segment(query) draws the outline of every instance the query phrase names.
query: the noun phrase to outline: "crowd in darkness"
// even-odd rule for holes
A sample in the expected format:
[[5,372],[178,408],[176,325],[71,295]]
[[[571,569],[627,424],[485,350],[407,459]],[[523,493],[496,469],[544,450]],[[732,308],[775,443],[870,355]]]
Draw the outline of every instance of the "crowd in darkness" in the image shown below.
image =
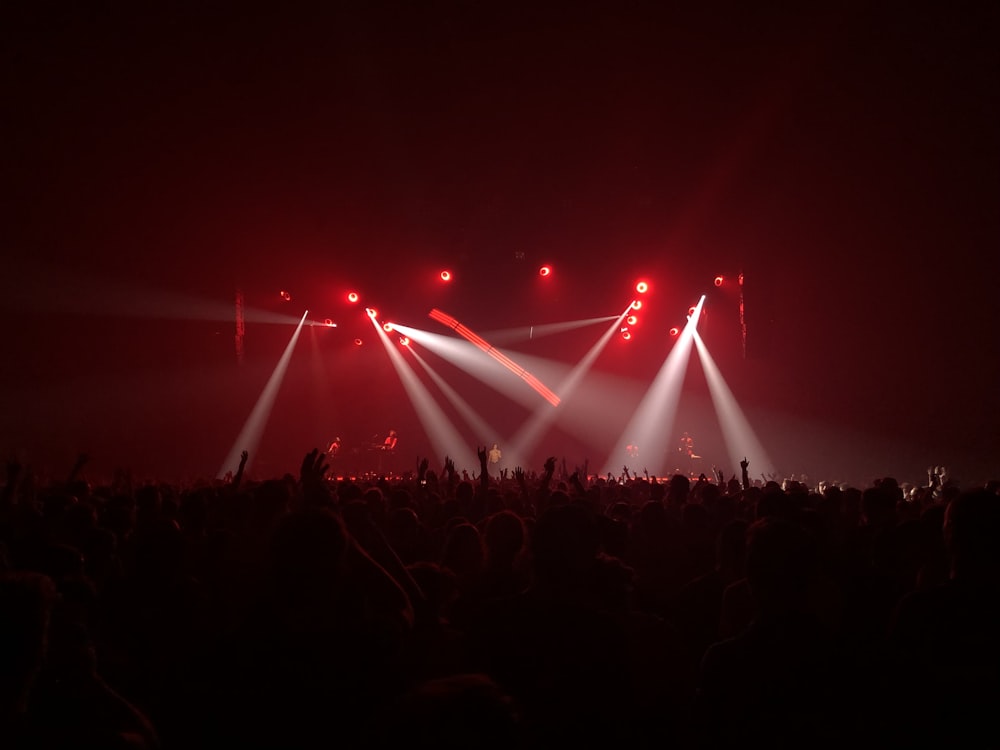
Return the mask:
[[963,488],[932,471],[927,484],[907,491],[889,477],[862,488],[751,481],[745,463],[740,477],[591,477],[548,460],[541,470],[491,474],[484,446],[479,470],[466,480],[449,459],[438,472],[424,461],[411,477],[332,480],[321,452],[307,453],[298,474],[263,480],[243,476],[247,455],[233,477],[182,488],[159,482],[134,483],[123,473],[107,483],[87,482],[84,456],[65,481],[41,484],[18,462],[9,463],[0,508],[0,741],[4,748],[299,748],[358,747],[613,748],[776,746],[998,746],[1000,694],[1000,482]]

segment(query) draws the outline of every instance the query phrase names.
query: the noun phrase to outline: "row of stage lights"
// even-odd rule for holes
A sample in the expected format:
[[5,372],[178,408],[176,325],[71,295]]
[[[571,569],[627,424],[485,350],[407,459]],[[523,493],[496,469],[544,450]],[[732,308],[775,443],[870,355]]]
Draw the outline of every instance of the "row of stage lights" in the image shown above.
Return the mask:
[[[632,328],[638,324],[640,318],[636,313],[641,309],[643,304],[641,300],[635,299],[631,306],[632,311],[624,320],[625,325],[620,328],[620,334],[623,340],[632,340]],[[642,296],[649,291],[650,287],[648,282],[641,280],[635,284],[635,292]],[[449,269],[441,270],[438,276],[442,282],[449,283],[454,279],[454,275]],[[553,270],[550,265],[544,265],[539,268],[539,276],[545,278],[552,276]],[[360,302],[360,294],[355,291],[351,291],[346,294],[346,300],[352,304]],[[378,318],[378,311],[374,308],[369,307],[364,309],[368,316],[374,319]],[[291,294],[286,290],[281,290],[279,296],[283,301],[290,302],[292,298]],[[719,275],[714,278],[714,287],[721,287],[725,282],[725,276]],[[325,327],[336,328],[337,324],[329,317],[322,322]],[[670,337],[676,337],[680,332],[680,327],[674,326],[669,329]],[[385,323],[382,328],[387,332],[393,332],[392,323]],[[409,343],[409,338],[404,336],[399,339],[400,344],[406,347]],[[687,312],[688,317],[694,314],[696,307],[692,305]],[[363,340],[357,337],[354,341],[355,346],[362,346]]]

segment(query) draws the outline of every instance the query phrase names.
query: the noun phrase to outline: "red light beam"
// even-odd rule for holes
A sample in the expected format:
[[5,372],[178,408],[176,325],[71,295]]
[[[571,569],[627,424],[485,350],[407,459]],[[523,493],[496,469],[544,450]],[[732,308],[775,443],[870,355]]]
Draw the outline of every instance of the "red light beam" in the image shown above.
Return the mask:
[[475,345],[523,380],[553,406],[559,406],[560,398],[533,375],[504,354],[498,351],[483,338],[451,316],[436,309],[432,309],[429,315],[432,319],[455,330],[458,334]]

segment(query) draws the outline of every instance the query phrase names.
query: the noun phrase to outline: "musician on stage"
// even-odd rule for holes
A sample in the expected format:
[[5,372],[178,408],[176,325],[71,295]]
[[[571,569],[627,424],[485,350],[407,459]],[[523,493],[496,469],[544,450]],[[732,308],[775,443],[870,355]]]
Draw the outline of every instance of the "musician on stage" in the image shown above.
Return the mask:
[[338,436],[333,439],[328,446],[326,453],[327,454],[327,458],[332,459],[336,458],[339,453],[342,446],[341,438]]
[[396,431],[391,429],[388,435],[384,440],[382,444],[382,450],[387,451],[394,451],[398,441],[397,435]]
[[701,458],[695,455],[693,447],[693,438],[686,432],[684,432],[679,442],[678,451],[684,456],[688,458]]

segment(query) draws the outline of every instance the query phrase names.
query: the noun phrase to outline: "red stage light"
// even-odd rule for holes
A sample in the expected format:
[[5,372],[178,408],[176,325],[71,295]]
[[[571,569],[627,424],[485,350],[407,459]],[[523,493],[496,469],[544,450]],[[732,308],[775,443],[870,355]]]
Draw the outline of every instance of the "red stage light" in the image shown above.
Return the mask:
[[326,318],[324,321],[324,325],[327,327],[336,327],[336,323],[333,322],[331,318]]
[[643,294],[647,292],[649,288],[648,282],[641,281],[636,284],[636,290],[639,294]]
[[630,340],[631,338],[631,333],[627,330],[626,330],[622,332],[622,338],[625,340]]
[[387,332],[391,332],[393,331],[393,327],[391,323],[387,322],[383,324],[383,329]]
[[366,308],[365,313],[370,317],[374,319],[378,316],[378,312],[377,309],[373,308]]
[[626,318],[626,323],[629,325],[635,325],[638,319],[636,315],[631,315]]
[[452,276],[451,272],[447,270],[440,271],[440,277],[442,281],[447,282],[451,280]]
[[673,337],[675,337],[680,334],[679,333],[680,331],[678,327],[673,327],[669,330],[669,334]]
[[409,338],[405,336],[403,336],[399,338],[399,343],[404,346],[408,346],[410,342]]
[[551,275],[552,271],[551,267],[547,265],[542,265],[539,270],[539,275],[543,277],[547,277]]
[[287,301],[291,301],[291,296],[289,292],[284,290],[283,290],[281,291],[280,292],[280,296],[283,300]]
[[714,283],[716,287],[720,287],[723,285],[724,281],[724,277],[720,275],[720,276],[715,277],[714,282]]
[[355,338],[353,343],[357,346],[362,346],[363,342],[361,338]]
[[359,301],[359,294],[353,291],[347,294],[347,300],[352,303],[355,303]]
[[632,309],[637,310],[641,309],[642,305],[642,302],[638,300],[634,300],[631,306]]
[[694,315],[696,310],[696,306],[691,306],[688,311],[688,317],[692,316]]
[[498,351],[483,338],[451,316],[435,308],[430,311],[429,316],[434,320],[453,329],[460,335],[496,360],[513,373],[517,375],[551,404],[558,407],[561,399],[539,380],[504,354]]

